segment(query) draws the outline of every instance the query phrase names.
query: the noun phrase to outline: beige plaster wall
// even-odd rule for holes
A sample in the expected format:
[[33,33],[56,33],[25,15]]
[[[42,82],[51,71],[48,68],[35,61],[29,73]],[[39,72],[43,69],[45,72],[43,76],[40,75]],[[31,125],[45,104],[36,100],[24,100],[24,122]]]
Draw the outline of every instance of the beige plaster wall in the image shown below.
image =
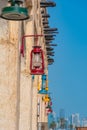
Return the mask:
[[[0,58],[0,130],[17,130],[18,124],[17,126],[18,118],[17,120],[18,114],[18,82],[18,29],[15,31],[16,35],[15,40],[12,39],[13,35],[11,38],[10,32],[9,32],[13,30],[6,21],[2,20],[0,26],[0,33],[3,35],[0,35],[0,49],[1,53]],[[9,33],[9,35],[11,39],[8,39],[8,35]],[[15,23],[17,28],[18,23]],[[9,31],[8,30],[7,27],[8,25],[9,27]],[[14,24],[13,22],[12,24]],[[7,35],[7,31],[8,33]]]

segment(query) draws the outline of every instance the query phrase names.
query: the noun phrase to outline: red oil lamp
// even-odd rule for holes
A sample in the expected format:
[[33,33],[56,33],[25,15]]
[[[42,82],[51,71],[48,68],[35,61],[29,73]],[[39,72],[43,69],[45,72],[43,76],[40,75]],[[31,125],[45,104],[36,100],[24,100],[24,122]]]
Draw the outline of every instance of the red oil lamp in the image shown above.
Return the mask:
[[46,106],[46,111],[47,115],[53,112],[52,107],[48,104],[47,108]]
[[53,112],[53,110],[52,109],[48,109],[47,114],[47,115]]
[[49,100],[47,107],[46,105],[46,111],[47,115],[53,112],[52,107],[52,103],[50,98],[50,102]]
[[34,46],[32,51],[31,52],[31,57],[30,66],[31,74],[34,75],[40,75],[44,74],[44,59],[43,52],[41,48],[41,46]]

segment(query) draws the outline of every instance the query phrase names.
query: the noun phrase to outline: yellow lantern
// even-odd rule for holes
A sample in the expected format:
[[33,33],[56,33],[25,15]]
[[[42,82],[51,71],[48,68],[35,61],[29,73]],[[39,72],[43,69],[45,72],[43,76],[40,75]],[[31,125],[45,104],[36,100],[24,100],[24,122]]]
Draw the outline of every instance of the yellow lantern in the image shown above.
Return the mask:
[[50,101],[50,98],[48,94],[46,95],[44,95],[46,96],[41,99],[45,102],[45,103]]

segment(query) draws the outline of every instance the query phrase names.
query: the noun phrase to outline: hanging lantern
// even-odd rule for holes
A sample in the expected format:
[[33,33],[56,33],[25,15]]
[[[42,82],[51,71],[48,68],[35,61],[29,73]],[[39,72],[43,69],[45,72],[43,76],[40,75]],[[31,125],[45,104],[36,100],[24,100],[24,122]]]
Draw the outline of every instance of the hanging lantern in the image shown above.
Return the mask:
[[17,21],[21,20],[25,20],[29,18],[28,13],[28,12],[27,8],[21,6],[22,3],[24,3],[20,0],[9,0],[8,3],[9,1],[11,6],[4,7],[2,10],[1,17],[2,18],[8,20],[13,20]]
[[31,52],[31,57],[30,66],[31,74],[36,75],[40,75],[44,74],[44,61],[43,52],[40,46],[34,46],[32,51]]
[[46,109],[51,109],[51,106],[48,102],[48,107],[47,105]]
[[45,97],[42,98],[42,99],[46,104],[46,102],[50,102],[50,98],[48,94],[46,94]]
[[48,102],[48,106],[46,108],[47,115],[53,112],[52,108],[50,104],[50,102]]
[[47,94],[49,92],[45,89],[46,85],[46,75],[42,75],[42,82],[41,91],[40,89],[39,94]]
[[47,114],[49,114],[53,112],[53,110],[52,109],[48,109],[47,112]]

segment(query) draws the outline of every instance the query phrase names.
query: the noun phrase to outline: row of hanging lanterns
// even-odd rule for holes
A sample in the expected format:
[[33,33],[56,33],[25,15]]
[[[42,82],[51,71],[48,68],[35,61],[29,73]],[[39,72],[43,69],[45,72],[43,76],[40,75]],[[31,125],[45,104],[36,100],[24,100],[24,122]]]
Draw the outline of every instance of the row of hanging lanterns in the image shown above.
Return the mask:
[[[49,65],[53,64],[54,60],[54,58],[53,58],[55,51],[54,53],[54,49],[53,47],[57,46],[57,44],[53,44],[52,41],[56,39],[54,37],[57,35],[54,35],[58,33],[58,29],[56,28],[50,28],[48,19],[50,16],[47,12],[47,8],[50,7],[55,7],[56,5],[56,3],[51,0],[47,1],[48,0],[42,0],[40,3],[41,11],[42,19],[43,29],[45,41],[46,50],[48,65]],[[42,97],[42,101],[44,101],[46,105],[46,109],[47,115],[53,112],[52,107],[52,102],[50,97],[47,90],[47,92],[43,92],[46,91],[45,89],[46,87],[45,81],[46,83],[46,77],[44,78],[42,78],[42,84],[43,84],[44,81],[45,88],[43,85],[42,86],[41,91],[40,90],[41,94],[45,94],[46,95]],[[41,76],[44,77],[44,76],[45,75]]]
[[39,85],[39,88],[38,94],[40,94],[42,95],[42,100],[45,104],[45,107],[47,115],[53,112],[52,107],[52,103],[50,95],[49,97],[48,88],[48,84],[47,75],[43,74],[45,75],[42,75],[41,80],[41,89]]

